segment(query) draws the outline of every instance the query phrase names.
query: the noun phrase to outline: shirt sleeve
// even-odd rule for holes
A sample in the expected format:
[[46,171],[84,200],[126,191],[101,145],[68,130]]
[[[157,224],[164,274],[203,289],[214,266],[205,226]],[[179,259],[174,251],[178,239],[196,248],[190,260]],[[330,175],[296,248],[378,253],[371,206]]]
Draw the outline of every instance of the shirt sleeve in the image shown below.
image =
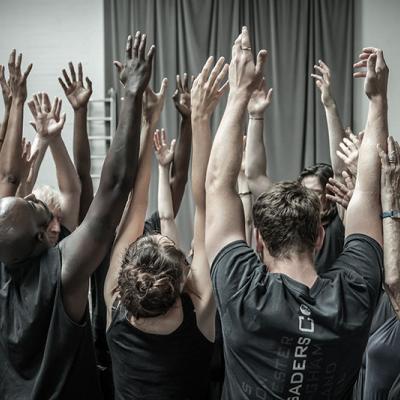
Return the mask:
[[228,302],[239,296],[244,296],[251,287],[255,277],[266,273],[266,268],[260,260],[252,248],[247,245],[245,241],[240,240],[232,242],[224,247],[217,255],[214,260],[211,267],[211,277],[218,308],[221,313],[223,313]]
[[352,280],[355,278],[359,281],[360,277],[366,284],[370,296],[371,304],[376,305],[379,297],[382,282],[383,264],[383,251],[379,243],[370,237],[360,234],[355,234],[347,237],[345,241],[343,253],[338,258],[329,272],[324,275],[325,277],[343,271],[345,276]]

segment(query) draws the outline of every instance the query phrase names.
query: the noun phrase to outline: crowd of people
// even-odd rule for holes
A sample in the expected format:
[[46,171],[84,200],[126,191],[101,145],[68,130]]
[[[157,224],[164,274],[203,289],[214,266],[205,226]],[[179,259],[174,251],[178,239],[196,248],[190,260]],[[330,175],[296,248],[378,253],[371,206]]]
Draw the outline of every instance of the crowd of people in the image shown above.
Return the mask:
[[[400,146],[388,133],[387,110],[388,69],[381,49],[364,47],[355,65],[354,77],[363,79],[369,106],[365,130],[356,135],[343,127],[332,92],[331,70],[320,60],[311,75],[320,91],[328,127],[331,165],[322,163],[306,167],[295,181],[273,182],[268,175],[264,126],[265,111],[272,101],[272,89],[267,88],[263,67],[268,57],[265,49],[254,56],[246,26],[233,43],[231,60],[209,58],[192,82],[186,73],[177,77],[173,100],[182,123],[177,138],[169,141],[166,130],[157,128],[166,97],[167,79],[163,79],[159,93],[148,87],[156,47],[146,47],[146,35],[140,32],[127,40],[125,61],[114,61],[124,92],[117,129],[103,166],[99,187],[94,196],[90,172],[90,149],[87,128],[87,111],[93,83],[84,76],[81,63],[63,70],[59,82],[74,112],[72,161],[61,136],[66,118],[59,97],[52,101],[45,92],[34,94],[28,105],[36,134],[32,144],[23,138],[23,120],[31,63],[23,73],[21,55],[12,50],[7,71],[0,65],[0,80],[5,106],[0,135],[0,398],[7,400],[86,399],[201,400],[400,399],[400,171]],[[193,239],[189,253],[179,246],[179,231],[175,222],[188,179],[191,158],[191,192],[195,206]],[[41,162],[49,147],[56,167],[58,190],[36,184]],[[158,209],[146,220],[153,152],[158,162]],[[213,141],[210,121],[219,100],[227,93],[227,104]]]

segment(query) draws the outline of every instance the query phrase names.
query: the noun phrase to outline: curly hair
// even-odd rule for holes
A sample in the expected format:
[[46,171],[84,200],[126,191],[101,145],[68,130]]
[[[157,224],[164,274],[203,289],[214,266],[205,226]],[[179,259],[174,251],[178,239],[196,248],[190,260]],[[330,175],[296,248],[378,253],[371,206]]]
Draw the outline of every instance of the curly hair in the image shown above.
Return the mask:
[[259,196],[253,206],[253,211],[254,225],[258,229],[265,244],[272,257],[279,258],[290,258],[293,253],[313,252],[318,235],[320,223],[320,202],[317,195],[311,190],[303,186],[298,182],[281,182],[274,185],[269,192],[265,192]]
[[115,291],[118,292],[122,303],[129,313],[136,318],[141,318],[158,316],[166,313],[176,301],[180,294],[183,277],[183,272],[182,267],[187,263],[184,253],[178,249],[170,242],[161,241],[159,235],[147,235],[139,238],[128,247],[123,258],[121,268],[118,279],[118,285]]

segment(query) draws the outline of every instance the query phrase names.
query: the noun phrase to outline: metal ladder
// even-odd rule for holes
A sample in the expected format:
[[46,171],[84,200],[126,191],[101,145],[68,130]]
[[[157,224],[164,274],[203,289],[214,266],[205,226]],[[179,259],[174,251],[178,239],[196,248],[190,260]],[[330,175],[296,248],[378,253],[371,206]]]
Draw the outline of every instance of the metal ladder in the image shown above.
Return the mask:
[[94,99],[89,101],[88,114],[87,120],[88,126],[88,136],[91,154],[91,176],[93,183],[94,190],[97,190],[101,173],[101,169],[106,155],[116,130],[117,123],[116,112],[116,93],[114,89],[110,88],[107,93],[107,97],[103,99]]

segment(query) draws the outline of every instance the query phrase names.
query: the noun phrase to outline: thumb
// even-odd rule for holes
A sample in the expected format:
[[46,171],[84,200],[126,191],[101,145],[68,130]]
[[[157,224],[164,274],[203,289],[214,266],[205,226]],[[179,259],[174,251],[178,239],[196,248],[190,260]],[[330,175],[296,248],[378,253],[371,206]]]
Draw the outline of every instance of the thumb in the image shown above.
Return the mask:
[[172,153],[176,152],[175,151],[176,141],[176,139],[173,139],[171,142],[171,144],[170,148]]
[[160,90],[160,94],[163,96],[165,94],[167,86],[168,86],[168,79],[166,78],[165,77],[162,81]]
[[32,126],[35,131],[37,131],[36,124],[35,122],[30,122],[29,124]]
[[267,102],[270,103],[271,103],[273,91],[273,88],[270,88],[267,95]]
[[263,69],[265,63],[267,58],[267,54],[268,54],[266,50],[260,50],[257,56],[257,59],[255,69],[256,75],[262,75]]
[[123,66],[121,62],[117,61],[113,61],[113,65],[117,68],[118,72],[122,72],[121,71],[123,68]]

